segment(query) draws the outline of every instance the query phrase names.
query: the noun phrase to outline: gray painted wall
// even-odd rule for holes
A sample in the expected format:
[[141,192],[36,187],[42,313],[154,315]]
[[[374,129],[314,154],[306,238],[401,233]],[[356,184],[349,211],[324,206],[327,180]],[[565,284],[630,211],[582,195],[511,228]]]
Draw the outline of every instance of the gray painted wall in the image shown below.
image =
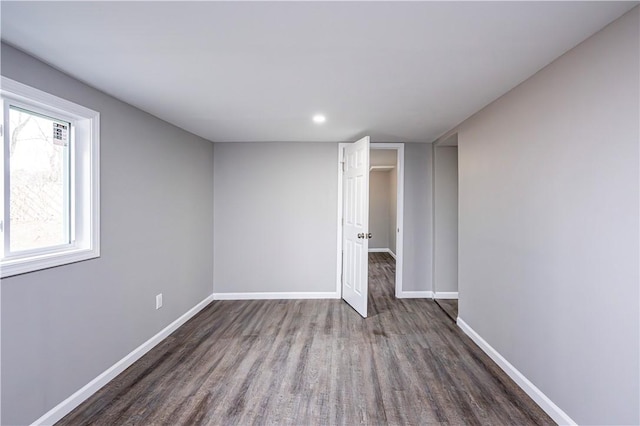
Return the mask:
[[432,291],[432,286],[432,191],[432,149],[431,144],[415,143],[405,144],[404,218],[404,244],[403,291]]
[[[337,269],[337,196],[338,144],[318,143],[214,143],[214,182],[215,200],[214,223],[214,292],[219,293],[280,292],[335,292]],[[405,144],[405,255],[403,272],[404,290],[413,291],[431,290],[431,196],[431,144]]]
[[640,424],[639,355],[639,131],[640,19],[638,7],[573,49],[460,126],[459,136],[460,182],[460,317],[574,420],[580,424]]
[[434,151],[435,191],[434,208],[435,220],[434,233],[435,237],[434,254],[434,292],[458,292],[458,154],[456,146],[435,146]]
[[389,187],[390,193],[389,200],[389,218],[390,216],[389,225],[389,243],[388,247],[395,255],[396,251],[397,229],[397,169],[395,168],[389,171]]
[[[101,112],[101,258],[3,279],[1,284],[2,360],[2,425],[27,424],[37,419],[212,293],[213,201],[213,148],[212,144],[89,87],[10,47],[3,44],[1,74]],[[164,307],[155,311],[155,294],[164,294]]]
[[[335,291],[337,210],[337,144],[212,144],[92,88],[8,46],[2,45],[2,74],[101,112],[101,258],[4,279],[1,284],[2,355],[2,424],[27,424],[37,419],[213,292],[274,291],[301,291],[330,292]],[[404,276],[405,290],[431,290],[431,231],[431,152],[429,144],[407,144],[405,166],[405,251]],[[155,294],[164,294],[164,308],[155,311]]]
[[335,292],[337,269],[337,197],[338,145],[326,143],[216,143],[214,147],[215,157],[214,265],[214,292],[219,293],[271,292]]
[[369,248],[389,248],[390,212],[390,179],[389,171],[371,171],[369,174],[369,230],[372,234],[372,238],[369,241]]

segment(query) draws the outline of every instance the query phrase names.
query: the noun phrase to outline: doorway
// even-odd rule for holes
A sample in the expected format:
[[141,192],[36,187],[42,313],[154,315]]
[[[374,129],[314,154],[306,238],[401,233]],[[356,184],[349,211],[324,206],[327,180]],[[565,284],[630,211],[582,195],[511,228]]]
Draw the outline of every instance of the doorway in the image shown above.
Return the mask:
[[434,263],[433,272],[434,299],[450,318],[457,322],[458,308],[458,154],[458,139],[457,133],[433,145],[433,192],[434,196],[433,211],[433,227],[434,231],[433,248]]
[[[365,205],[367,219],[367,228],[364,233],[367,239],[367,272],[369,267],[369,253],[384,253],[376,256],[390,256],[395,264],[394,279],[395,298],[402,294],[403,244],[404,171],[404,143],[371,143],[369,147],[367,159],[369,170],[366,185],[367,199]],[[351,259],[344,260],[345,252],[352,253],[349,249],[351,242],[347,240],[347,247],[344,246],[343,231],[350,225],[344,221],[345,209],[343,196],[349,196],[345,187],[343,167],[345,152],[352,144],[339,144],[338,197],[338,261],[337,292],[349,302],[345,296],[343,283],[344,267]],[[366,308],[355,309],[366,318]],[[364,286],[368,295],[368,286]]]
[[369,184],[369,227],[372,237],[369,241],[368,254],[368,297],[369,312],[373,315],[381,313],[382,306],[374,302],[381,298],[373,296],[384,295],[388,298],[395,298],[395,278],[397,243],[397,150],[377,149],[372,147],[370,151]]

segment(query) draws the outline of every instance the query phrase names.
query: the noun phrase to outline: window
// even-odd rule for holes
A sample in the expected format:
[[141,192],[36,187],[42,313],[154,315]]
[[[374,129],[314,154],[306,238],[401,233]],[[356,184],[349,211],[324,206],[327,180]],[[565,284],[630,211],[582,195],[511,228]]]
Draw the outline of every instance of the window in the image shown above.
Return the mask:
[[0,262],[1,276],[5,277],[99,257],[99,113],[6,78],[2,77],[0,91],[2,99],[1,110],[3,119],[0,133],[3,139],[1,188],[3,193],[3,202],[0,208],[1,258]]

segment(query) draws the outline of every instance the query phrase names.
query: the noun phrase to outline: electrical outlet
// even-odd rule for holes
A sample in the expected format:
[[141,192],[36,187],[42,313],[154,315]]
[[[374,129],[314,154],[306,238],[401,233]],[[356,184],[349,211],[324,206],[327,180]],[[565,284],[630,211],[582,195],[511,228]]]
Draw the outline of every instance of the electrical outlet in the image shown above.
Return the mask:
[[163,303],[163,296],[161,292],[160,294],[156,295],[156,309],[160,309],[162,307]]

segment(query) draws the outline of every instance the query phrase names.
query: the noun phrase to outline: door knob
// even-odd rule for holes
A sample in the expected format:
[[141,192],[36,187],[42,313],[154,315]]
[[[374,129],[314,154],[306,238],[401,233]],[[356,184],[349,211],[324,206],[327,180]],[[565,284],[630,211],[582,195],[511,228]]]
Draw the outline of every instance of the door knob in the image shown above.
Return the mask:
[[364,239],[365,238],[365,234],[363,233],[358,233],[357,237],[360,239]]
[[372,238],[372,233],[368,233],[367,236],[368,239]]

